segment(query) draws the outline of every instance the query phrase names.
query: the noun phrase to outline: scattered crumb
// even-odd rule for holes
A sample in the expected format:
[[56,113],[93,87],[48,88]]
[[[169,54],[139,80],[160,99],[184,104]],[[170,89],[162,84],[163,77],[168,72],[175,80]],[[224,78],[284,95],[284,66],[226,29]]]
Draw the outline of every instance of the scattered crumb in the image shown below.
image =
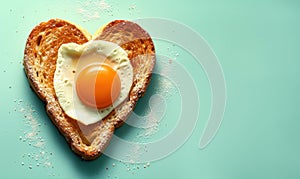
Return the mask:
[[15,99],[14,102],[18,107],[14,109],[14,111],[19,112],[23,116],[22,120],[24,123],[24,128],[20,130],[23,134],[18,137],[19,141],[30,146],[30,150],[25,152],[22,156],[21,156],[23,160],[29,161],[29,163],[30,164],[25,165],[24,161],[20,161],[22,166],[26,166],[30,169],[34,169],[33,165],[31,164],[30,163],[36,163],[35,167],[43,167],[48,170],[54,168],[53,163],[52,165],[51,157],[53,154],[53,152],[51,152],[47,149],[44,137],[40,135],[40,129],[42,126],[39,120],[38,121],[39,117],[33,106],[24,103],[22,99]]
[[128,12],[130,16],[139,16],[140,15],[140,11],[137,6],[136,3],[134,3],[130,5],[128,9]]
[[111,3],[105,0],[97,0],[93,1],[78,1],[79,9],[78,8],[78,13],[82,16],[83,20],[83,22],[85,22],[93,20],[98,20],[101,16],[110,15],[108,16],[113,16],[113,11]]

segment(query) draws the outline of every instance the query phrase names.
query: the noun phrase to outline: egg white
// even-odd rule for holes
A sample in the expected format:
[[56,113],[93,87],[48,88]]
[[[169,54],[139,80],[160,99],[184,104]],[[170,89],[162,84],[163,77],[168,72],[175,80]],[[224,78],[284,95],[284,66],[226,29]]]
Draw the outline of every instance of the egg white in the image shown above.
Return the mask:
[[[127,98],[133,82],[133,69],[127,55],[126,51],[116,44],[111,42],[97,40],[93,40],[81,45],[76,44],[74,43],[64,44],[59,48],[56,69],[54,76],[54,87],[57,98],[61,107],[68,116],[86,125],[93,124],[106,117],[110,112]],[[121,91],[119,96],[112,105],[102,109],[93,108],[86,105],[79,99],[76,90],[76,78],[81,70],[92,63],[104,63],[111,66],[118,74],[121,82]]]

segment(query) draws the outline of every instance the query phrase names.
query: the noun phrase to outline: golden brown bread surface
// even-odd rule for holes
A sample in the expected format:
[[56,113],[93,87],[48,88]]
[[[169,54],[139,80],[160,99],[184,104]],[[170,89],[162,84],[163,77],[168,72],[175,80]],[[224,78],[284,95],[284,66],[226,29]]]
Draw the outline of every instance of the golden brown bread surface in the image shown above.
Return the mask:
[[134,70],[134,77],[132,87],[128,98],[104,119],[94,124],[86,126],[68,117],[61,108],[56,96],[53,85],[53,80],[56,64],[58,50],[61,44],[73,42],[78,44],[82,44],[90,40],[90,35],[77,26],[63,20],[57,19],[52,19],[48,21],[41,23],[33,29],[28,38],[24,53],[24,68],[30,84],[32,88],[36,93],[46,104],[46,110],[51,120],[65,138],[74,152],[86,160],[91,160],[95,159],[101,155],[109,143],[115,129],[122,125],[134,108],[139,97],[143,95],[150,81],[151,76],[155,63],[155,54],[154,45],[151,38],[148,33],[135,23],[128,21],[120,20],[112,21],[101,29],[93,39],[113,42],[118,44],[127,51],[129,58]]

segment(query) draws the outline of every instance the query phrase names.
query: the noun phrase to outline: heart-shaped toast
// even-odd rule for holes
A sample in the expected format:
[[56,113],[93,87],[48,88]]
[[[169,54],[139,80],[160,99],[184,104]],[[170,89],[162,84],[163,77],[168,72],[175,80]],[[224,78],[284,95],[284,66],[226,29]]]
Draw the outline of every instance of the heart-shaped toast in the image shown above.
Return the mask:
[[[41,100],[45,102],[48,115],[54,124],[65,138],[74,152],[86,160],[91,160],[95,159],[101,155],[105,149],[113,135],[115,129],[121,126],[133,110],[139,98],[143,96],[150,81],[151,76],[155,63],[155,51],[153,42],[149,34],[137,24],[129,21],[121,20],[116,20],[111,22],[99,29],[93,37],[80,27],[61,19],[52,19],[46,22],[43,22],[36,26],[31,32],[27,40],[24,53],[24,59],[23,64],[31,87]],[[56,68],[59,48],[63,44],[70,43],[83,44],[91,40],[101,40],[111,42],[117,44],[126,51],[133,69],[133,81],[127,98],[103,119],[95,123],[87,125],[81,123],[69,117],[65,112],[61,106],[56,95],[53,81]]]

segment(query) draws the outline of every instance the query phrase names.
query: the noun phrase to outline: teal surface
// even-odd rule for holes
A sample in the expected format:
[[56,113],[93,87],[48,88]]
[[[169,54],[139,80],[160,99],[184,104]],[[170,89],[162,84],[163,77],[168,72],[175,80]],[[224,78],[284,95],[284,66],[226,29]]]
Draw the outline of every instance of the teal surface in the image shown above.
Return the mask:
[[[152,178],[205,178],[209,179],[268,178],[300,178],[300,115],[299,111],[300,97],[299,93],[300,89],[299,71],[300,61],[300,2],[296,0],[231,1],[161,1],[157,0],[147,1],[105,1],[43,1],[29,1],[25,2],[15,1],[4,1],[1,6],[1,39],[0,82],[1,86],[0,111],[1,171],[1,178]],[[127,19],[132,20],[137,18],[152,17],[171,19],[189,26],[204,37],[217,56],[224,73],[227,90],[227,99],[223,122],[217,134],[210,144],[202,150],[198,149],[199,140],[209,115],[211,103],[211,94],[208,80],[201,66],[196,66],[192,56],[180,48],[169,43],[155,40],[157,51],[182,64],[194,79],[200,100],[199,118],[189,138],[178,150],[159,160],[140,164],[125,163],[104,155],[95,161],[85,162],[71,152],[64,139],[49,120],[44,109],[44,105],[30,89],[23,71],[22,63],[24,47],[28,36],[33,27],[43,21],[58,17],[81,25],[93,34],[102,25],[114,19]],[[156,140],[168,134],[176,124],[173,117],[178,109],[180,101],[176,92],[171,91],[166,99],[167,111],[158,126],[157,133],[139,138],[140,131],[126,125],[116,132],[118,136],[127,140],[144,142]],[[149,95],[165,91],[155,88],[155,82],[160,80],[155,76],[145,97],[137,106],[136,114],[147,114]]]

